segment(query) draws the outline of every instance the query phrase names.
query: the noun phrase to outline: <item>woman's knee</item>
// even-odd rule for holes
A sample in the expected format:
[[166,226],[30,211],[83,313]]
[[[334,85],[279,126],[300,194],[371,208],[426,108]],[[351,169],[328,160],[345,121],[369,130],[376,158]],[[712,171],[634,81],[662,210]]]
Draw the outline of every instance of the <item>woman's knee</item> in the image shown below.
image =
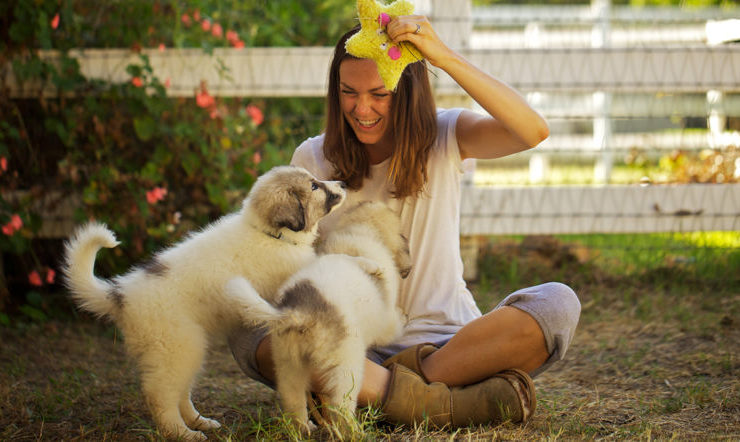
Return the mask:
[[581,305],[579,298],[573,289],[569,286],[560,282],[549,282],[542,285],[548,293],[548,296],[554,297],[558,299],[558,304],[563,306],[566,310],[574,312],[578,315],[580,315]]

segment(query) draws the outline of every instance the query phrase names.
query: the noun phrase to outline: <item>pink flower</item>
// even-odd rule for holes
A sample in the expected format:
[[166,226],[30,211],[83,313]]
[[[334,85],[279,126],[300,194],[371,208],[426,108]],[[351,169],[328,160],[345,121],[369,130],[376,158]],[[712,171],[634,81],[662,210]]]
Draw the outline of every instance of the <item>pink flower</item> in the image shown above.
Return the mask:
[[28,280],[31,285],[39,287],[43,285],[43,283],[39,274],[36,270],[33,270],[28,276]]
[[47,271],[46,278],[46,282],[49,284],[53,284],[55,280],[55,276],[56,274],[54,270],[50,268]]
[[131,81],[134,86],[137,87],[141,87],[143,86],[143,82],[141,78],[137,76],[138,77],[133,77]]
[[264,116],[261,110],[256,106],[251,104],[246,107],[246,111],[253,121],[255,125],[259,126],[264,120]]
[[8,163],[7,158],[5,157],[0,157],[0,172],[4,172],[7,171]]
[[258,151],[253,154],[252,160],[255,165],[257,165],[261,163],[261,155]]
[[223,29],[221,25],[217,23],[215,24],[214,24],[211,30],[212,35],[215,37],[219,38],[223,36]]
[[197,106],[203,108],[207,108],[211,107],[215,105],[215,100],[206,90],[202,90],[202,91],[196,94],[196,102]]
[[166,48],[165,44],[164,43],[160,43],[158,46],[158,50],[161,52],[164,52]]
[[200,21],[201,19],[200,11],[196,9],[193,13],[193,17],[195,21]]
[[201,27],[203,31],[207,32],[210,31],[211,27],[211,21],[207,19],[204,19],[201,23]]
[[23,222],[19,215],[13,214],[9,222],[2,227],[2,231],[6,236],[10,236],[23,227]]
[[231,43],[234,48],[240,49],[245,47],[245,43],[241,40],[237,40]]
[[19,230],[23,227],[23,222],[21,218],[18,214],[11,215],[11,219],[9,224],[11,224],[15,230]]
[[164,86],[165,88],[169,88],[171,84],[171,81],[169,77],[165,79]]
[[210,109],[209,113],[209,117],[212,119],[216,119],[220,117],[221,115],[220,111],[219,110],[216,106],[214,106]]
[[226,33],[226,38],[232,45],[237,41],[239,41],[239,37],[237,33],[236,32],[232,30],[228,30]]
[[60,19],[60,17],[58,13],[52,18],[52,19],[50,23],[52,29],[57,29],[59,25]]
[[163,200],[167,193],[167,189],[162,187],[156,187],[146,192],[146,199],[149,204],[154,204],[159,201]]
[[182,23],[187,27],[189,27],[192,23],[192,21],[189,15],[185,13],[183,15],[182,13],[181,19]]

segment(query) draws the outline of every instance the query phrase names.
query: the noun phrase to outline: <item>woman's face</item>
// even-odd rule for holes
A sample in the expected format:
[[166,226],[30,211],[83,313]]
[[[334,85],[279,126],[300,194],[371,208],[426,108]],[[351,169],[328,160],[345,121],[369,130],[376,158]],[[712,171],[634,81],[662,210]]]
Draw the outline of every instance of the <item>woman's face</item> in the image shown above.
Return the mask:
[[377,145],[381,149],[386,150],[392,148],[390,114],[391,110],[392,94],[385,88],[382,80],[379,75],[375,62],[369,59],[350,59],[342,61],[339,68],[340,94],[341,109],[346,120],[352,128],[360,142],[368,146]]

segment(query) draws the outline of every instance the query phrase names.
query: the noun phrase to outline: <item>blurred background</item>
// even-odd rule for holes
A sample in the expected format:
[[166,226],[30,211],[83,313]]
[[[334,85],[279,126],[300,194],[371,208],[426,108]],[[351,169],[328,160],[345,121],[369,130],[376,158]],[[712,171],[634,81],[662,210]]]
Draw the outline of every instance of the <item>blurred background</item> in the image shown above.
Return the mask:
[[[61,245],[76,225],[92,218],[107,222],[118,234],[123,246],[100,255],[99,271],[103,276],[118,272],[197,227],[236,208],[257,176],[275,165],[287,163],[299,142],[321,132],[328,65],[335,40],[356,22],[354,1],[262,0],[74,2],[12,0],[0,6],[0,251],[0,325],[39,321],[70,313],[59,283]],[[735,0],[544,1],[416,0],[416,12],[427,15],[446,42],[484,70],[515,87],[550,122],[551,136],[538,148],[499,160],[466,163],[461,222],[466,278],[482,292],[507,290],[552,279],[585,285],[618,280],[650,285],[683,284],[701,291],[720,287],[740,297],[740,8]],[[444,73],[430,68],[438,106],[479,109]]]

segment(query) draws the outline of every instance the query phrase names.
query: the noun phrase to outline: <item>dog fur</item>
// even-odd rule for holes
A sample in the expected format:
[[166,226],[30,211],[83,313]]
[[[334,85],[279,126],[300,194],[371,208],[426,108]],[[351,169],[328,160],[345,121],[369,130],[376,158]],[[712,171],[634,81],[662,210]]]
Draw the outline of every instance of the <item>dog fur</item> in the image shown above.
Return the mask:
[[306,393],[310,390],[311,374],[320,374],[321,382],[328,397],[328,408],[332,418],[353,416],[363,375],[366,351],[369,346],[388,344],[400,335],[402,322],[396,303],[401,277],[406,277],[411,269],[408,243],[401,233],[399,218],[386,206],[380,203],[366,202],[350,209],[339,217],[338,223],[317,245],[320,255],[315,261],[292,276],[279,291],[277,298],[270,303],[261,297],[244,278],[234,278],[227,285],[227,290],[242,306],[246,320],[260,319],[269,325],[277,386],[283,410],[306,431],[310,431],[306,407]]
[[223,337],[243,322],[243,314],[237,313],[233,297],[224,293],[225,283],[236,274],[246,278],[261,297],[272,298],[285,280],[297,270],[315,259],[314,243],[317,238],[317,222],[341,204],[346,196],[342,183],[316,180],[306,169],[282,165],[273,169],[259,178],[246,198],[240,211],[227,215],[188,237],[182,242],[155,255],[149,262],[111,280],[98,279],[93,273],[96,254],[102,247],[111,248],[118,244],[113,233],[102,224],[91,223],[81,228],[66,245],[65,282],[74,300],[81,308],[99,316],[110,318],[124,333],[126,350],[138,361],[144,396],[159,429],[166,436],[197,440],[206,439],[201,431],[219,427],[219,422],[201,416],[191,403],[190,392],[195,376],[201,368],[210,337]]

